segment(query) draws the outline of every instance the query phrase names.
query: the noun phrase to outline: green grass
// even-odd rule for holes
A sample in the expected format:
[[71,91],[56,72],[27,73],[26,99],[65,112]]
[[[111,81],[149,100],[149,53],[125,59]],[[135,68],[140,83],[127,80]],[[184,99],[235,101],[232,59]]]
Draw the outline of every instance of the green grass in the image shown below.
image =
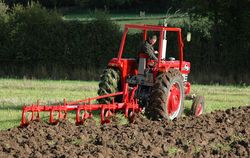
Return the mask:
[[[165,13],[159,14],[148,14],[146,13],[145,17],[140,17],[139,14],[132,13],[130,14],[110,14],[110,19],[122,27],[120,28],[123,29],[123,26],[126,24],[144,24],[157,25],[162,24],[164,20],[161,18],[168,17],[168,21],[167,22],[173,26],[175,26],[179,27],[181,23],[182,24],[185,23],[189,23],[189,19],[187,15],[182,13],[172,14],[163,14]],[[86,22],[91,19],[89,13],[85,11],[86,12],[81,12],[83,11],[79,12],[72,12],[66,13],[61,17],[65,20],[75,20],[79,21]]]
[[[113,14],[109,14],[111,20],[119,26],[121,31],[123,31],[125,23],[126,24],[139,24],[156,25],[163,24],[164,22],[164,18],[168,17],[167,18],[167,20],[168,26],[179,27],[183,27],[185,23],[186,24],[190,24],[190,20],[186,13],[177,13],[171,14],[169,13],[155,14],[146,13],[145,17],[141,17],[140,18],[139,13],[132,13],[128,14],[124,13],[111,13]],[[79,10],[80,11],[75,11],[65,12],[63,16],[62,15],[62,19],[71,21],[72,20],[76,20],[85,23],[91,20],[90,12]],[[138,30],[131,30],[127,33],[132,34],[142,32]]]
[[[0,130],[7,129],[19,125],[21,117],[21,108],[24,104],[28,104],[35,103],[39,99],[44,103],[49,103],[61,101],[65,98],[68,100],[84,99],[85,98],[96,96],[98,87],[98,82],[94,81],[90,82],[82,81],[63,81],[41,80],[28,80],[6,79],[0,79]],[[206,100],[206,112],[210,112],[219,109],[226,109],[232,107],[236,107],[241,106],[250,105],[250,87],[227,86],[211,85],[191,85],[192,93],[195,93],[204,95]],[[185,101],[185,107],[190,108],[192,101]],[[120,123],[125,124],[128,122],[125,120]],[[72,116],[71,121],[74,122],[73,115]],[[120,115],[117,116],[122,120]],[[94,119],[98,121],[98,117]]]
[[4,79],[0,79],[0,130],[9,128],[14,126],[19,125],[21,117],[21,108],[24,104],[28,104],[35,103],[39,99],[44,103],[55,102],[62,101],[64,97],[68,100],[84,99],[84,98],[96,96],[98,86],[97,82],[72,81],[56,81],[42,80],[44,81],[36,80],[26,80]]
[[237,141],[235,142],[240,141],[248,139],[247,138],[241,135],[237,134],[233,135],[232,134],[231,140],[228,142],[222,143],[216,142],[218,143],[212,142],[209,146],[214,150],[226,152],[227,152],[231,150],[232,150],[231,146],[236,143],[234,142]]
[[[206,107],[206,112],[210,112],[215,110],[218,109],[227,109],[231,107],[235,107],[242,106],[250,105],[250,87],[244,86],[245,87],[235,86],[231,86],[211,85],[192,85],[191,88],[191,92],[194,93],[203,95],[205,97]],[[186,101],[187,106],[191,106],[191,101]]]
[[[91,16],[90,12],[75,12],[77,13],[71,12],[73,13],[65,13],[63,16],[64,19],[67,20],[75,20],[84,21],[89,18],[91,17]],[[118,19],[135,18],[139,18],[139,12],[137,15],[136,13],[126,14],[123,13],[121,14],[114,13],[112,14],[113,13],[109,14],[109,17],[112,19]],[[162,17],[166,15],[167,14],[146,14],[145,17],[147,18],[151,18]]]
[[224,143],[215,143],[211,145],[210,145],[213,150],[224,151],[230,151],[231,149],[230,144],[226,143],[222,144]]
[[174,155],[182,150],[176,147],[169,147],[167,151],[168,151],[169,155]]

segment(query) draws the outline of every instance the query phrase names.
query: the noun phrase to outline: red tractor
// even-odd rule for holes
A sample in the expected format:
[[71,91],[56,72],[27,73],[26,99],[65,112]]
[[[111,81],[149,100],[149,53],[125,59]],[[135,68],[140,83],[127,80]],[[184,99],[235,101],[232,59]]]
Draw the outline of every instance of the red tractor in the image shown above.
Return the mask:
[[[23,107],[21,126],[25,126],[31,121],[40,119],[40,112],[45,111],[50,112],[50,123],[57,123],[61,119],[66,119],[68,111],[76,111],[76,124],[78,125],[84,123],[84,120],[93,116],[92,111],[100,110],[101,123],[105,123],[110,122],[109,117],[115,112],[119,110],[124,111],[126,117],[133,119],[135,112],[140,112],[145,110],[146,115],[153,119],[159,119],[163,118],[173,120],[173,119],[181,116],[184,108],[184,98],[189,99],[193,99],[193,104],[191,110],[191,114],[198,116],[202,114],[204,110],[204,97],[200,96],[190,95],[190,84],[187,80],[190,72],[190,62],[184,61],[183,58],[183,43],[181,30],[182,29],[162,26],[144,25],[133,25],[127,24],[125,27],[118,55],[118,57],[110,60],[107,68],[101,76],[101,80],[99,84],[98,96],[93,98],[68,102],[64,99],[63,103],[61,103],[50,105],[40,105],[39,101],[35,104]],[[142,42],[147,39],[147,34],[152,31],[159,34],[158,55],[158,60],[152,60],[143,52],[138,52],[134,58],[124,58],[124,47],[128,31],[132,29],[142,31]],[[167,57],[168,54],[167,35],[170,32],[177,34],[178,46],[177,60],[173,57]]]
[[[143,25],[125,25],[125,27],[118,55],[118,57],[111,59],[108,64],[108,68],[104,70],[104,73],[102,74],[98,92],[99,95],[103,95],[123,91],[126,87],[126,83],[128,83],[129,89],[133,89],[134,87],[138,87],[134,97],[138,99],[140,107],[145,107],[145,111],[148,116],[152,118],[162,118],[173,119],[182,115],[184,104],[184,97],[194,99],[194,100],[191,112],[196,115],[200,115],[204,109],[204,98],[200,96],[196,96],[196,97],[189,95],[190,91],[190,84],[187,80],[190,72],[190,62],[184,61],[183,58],[183,45],[181,29],[161,26]],[[139,60],[135,58],[123,58],[125,41],[127,33],[130,29],[142,30],[142,41],[146,40],[149,31],[153,31],[159,34],[158,62],[154,60],[149,59],[148,55],[143,52],[138,52]],[[179,55],[179,61],[172,57],[166,59],[167,55],[166,53],[167,44],[167,40],[166,38],[167,32],[174,32],[177,34]],[[105,98],[98,101],[101,103],[110,103],[113,98]],[[115,101],[119,101],[119,97],[115,97]]]

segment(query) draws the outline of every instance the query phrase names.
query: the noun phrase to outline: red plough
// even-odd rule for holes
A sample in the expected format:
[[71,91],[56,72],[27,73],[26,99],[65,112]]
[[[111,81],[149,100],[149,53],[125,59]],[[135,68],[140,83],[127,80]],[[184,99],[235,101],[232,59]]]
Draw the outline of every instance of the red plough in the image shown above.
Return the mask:
[[[115,111],[119,110],[123,110],[125,117],[132,121],[134,117],[135,112],[142,111],[139,107],[137,99],[134,99],[134,93],[137,88],[136,86],[131,92],[129,97],[128,91],[123,92],[119,92],[105,95],[71,102],[68,102],[64,99],[63,103],[55,105],[56,104],[50,105],[40,105],[38,100],[37,103],[30,106],[23,106],[22,112],[22,116],[21,125],[23,127],[28,125],[30,121],[40,121],[40,112],[50,112],[49,119],[50,124],[58,124],[59,120],[66,119],[68,111],[75,111],[76,116],[75,121],[75,125],[79,125],[83,124],[86,119],[93,117],[92,111],[100,111],[101,123],[102,124],[110,122],[110,117]],[[119,95],[123,95],[123,103],[118,103],[113,100],[111,104],[105,104],[91,103],[94,101],[104,98],[119,96]]]

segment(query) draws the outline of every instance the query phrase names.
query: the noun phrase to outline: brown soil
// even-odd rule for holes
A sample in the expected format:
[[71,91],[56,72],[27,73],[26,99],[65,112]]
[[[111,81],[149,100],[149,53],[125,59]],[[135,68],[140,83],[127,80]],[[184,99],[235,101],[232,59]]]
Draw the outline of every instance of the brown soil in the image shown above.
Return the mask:
[[62,157],[97,157],[101,158],[106,157],[159,157],[244,157],[250,157],[250,107],[245,107],[235,108],[224,111],[218,111],[198,117],[185,117],[172,121],[151,121],[139,115],[136,118],[135,123],[126,125],[120,125],[116,121],[107,125],[95,125],[94,120],[87,120],[86,124],[82,126],[76,126],[68,122],[62,122],[57,125],[49,125],[43,122],[34,122],[26,128],[15,128],[0,132],[0,157]]

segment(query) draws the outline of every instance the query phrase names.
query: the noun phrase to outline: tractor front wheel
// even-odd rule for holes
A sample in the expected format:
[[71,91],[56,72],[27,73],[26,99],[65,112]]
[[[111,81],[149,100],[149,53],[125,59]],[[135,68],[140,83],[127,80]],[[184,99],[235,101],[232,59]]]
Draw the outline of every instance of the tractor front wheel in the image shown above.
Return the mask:
[[[121,82],[120,71],[112,68],[108,68],[104,70],[103,73],[100,78],[98,94],[100,96],[113,93],[119,92],[121,89]],[[97,101],[102,104],[107,104],[112,102],[112,99],[115,99],[115,101],[119,101],[117,100],[121,97],[119,96],[115,97],[112,97],[100,99]]]
[[193,99],[193,103],[191,109],[191,114],[195,116],[199,116],[204,113],[205,107],[205,100],[203,96],[197,96]]
[[179,70],[174,69],[170,69],[168,73],[164,73],[158,76],[155,82],[155,84],[152,88],[152,90],[148,107],[145,109],[148,116],[153,119],[158,119],[163,118],[167,119],[172,120],[178,117],[180,117],[183,111],[184,99],[184,93],[183,78]]

